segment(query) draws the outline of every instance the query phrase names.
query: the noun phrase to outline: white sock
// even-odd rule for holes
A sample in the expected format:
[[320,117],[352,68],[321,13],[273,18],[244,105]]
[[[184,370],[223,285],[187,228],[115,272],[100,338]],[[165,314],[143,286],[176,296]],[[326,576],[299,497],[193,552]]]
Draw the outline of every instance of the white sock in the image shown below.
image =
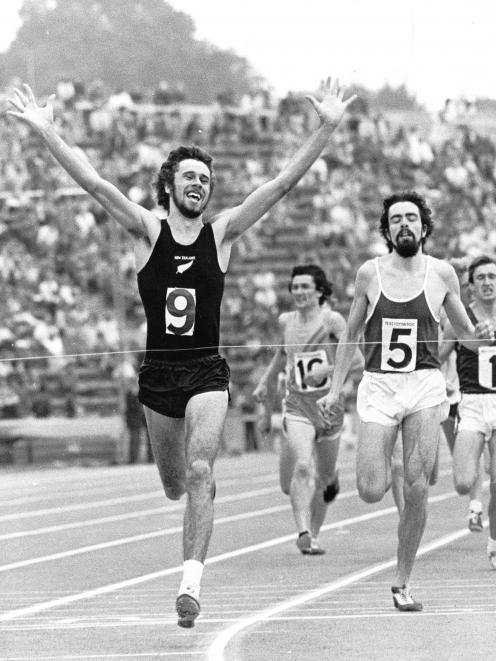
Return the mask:
[[482,513],[482,505],[481,501],[475,499],[470,501],[469,506],[470,511],[477,513]]
[[490,553],[496,552],[496,540],[495,540],[490,537],[488,539],[487,552]]
[[201,580],[204,567],[204,564],[196,560],[186,560],[183,564],[183,575],[178,594],[189,594],[198,600],[199,597]]

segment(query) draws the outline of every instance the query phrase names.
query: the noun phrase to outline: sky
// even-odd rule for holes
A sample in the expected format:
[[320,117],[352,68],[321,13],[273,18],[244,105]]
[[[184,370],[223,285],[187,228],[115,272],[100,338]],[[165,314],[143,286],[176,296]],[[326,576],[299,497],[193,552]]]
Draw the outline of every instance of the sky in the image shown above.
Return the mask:
[[[338,76],[346,84],[352,86],[355,81],[375,90],[386,83],[395,86],[403,84],[432,110],[440,109],[446,97],[496,97],[496,78],[492,71],[496,56],[496,3],[492,0],[287,0],[251,0],[247,2],[232,0],[168,0],[173,7],[190,15],[195,23],[197,37],[246,57],[256,71],[265,77],[279,96],[290,90],[313,90],[327,75]],[[7,49],[19,25],[18,10],[23,0],[9,0],[0,4],[0,52]]]

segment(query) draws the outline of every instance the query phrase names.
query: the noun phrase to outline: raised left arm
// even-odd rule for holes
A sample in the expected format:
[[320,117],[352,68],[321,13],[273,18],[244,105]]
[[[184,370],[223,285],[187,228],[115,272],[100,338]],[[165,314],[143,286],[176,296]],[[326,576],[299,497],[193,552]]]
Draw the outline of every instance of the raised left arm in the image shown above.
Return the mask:
[[339,86],[338,78],[332,84],[330,77],[323,86],[323,98],[320,102],[312,96],[305,97],[311,102],[319,117],[321,123],[319,127],[300,148],[283,169],[274,179],[262,185],[248,196],[242,204],[221,215],[226,218],[225,231],[222,240],[233,241],[260,219],[270,208],[292,189],[319,156],[326,145],[330,136],[339,124],[346,109],[357,96],[353,95],[344,101],[345,89]]

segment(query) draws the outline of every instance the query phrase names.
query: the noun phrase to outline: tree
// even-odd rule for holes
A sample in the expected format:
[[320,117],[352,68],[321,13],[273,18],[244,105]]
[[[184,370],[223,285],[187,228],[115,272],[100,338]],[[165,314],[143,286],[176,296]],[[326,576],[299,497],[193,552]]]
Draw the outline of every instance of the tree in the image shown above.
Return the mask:
[[252,72],[247,60],[230,51],[224,51],[207,43],[196,40],[194,23],[188,15],[175,10],[164,0],[25,0],[20,13],[22,23],[16,38],[7,52],[0,57],[0,82],[4,84],[15,76],[34,84],[38,93],[50,93],[60,79],[66,77],[87,82],[100,78],[113,90],[153,88],[163,79],[171,83],[183,82],[187,99],[193,102],[209,103],[221,92],[231,88],[238,97],[248,90]]

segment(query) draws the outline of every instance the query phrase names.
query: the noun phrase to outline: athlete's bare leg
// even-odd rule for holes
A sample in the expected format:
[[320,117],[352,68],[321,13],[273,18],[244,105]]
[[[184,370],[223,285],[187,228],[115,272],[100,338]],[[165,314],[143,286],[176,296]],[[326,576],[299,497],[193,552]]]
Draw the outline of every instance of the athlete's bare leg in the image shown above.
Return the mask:
[[329,503],[324,499],[324,491],[328,485],[332,485],[337,476],[336,471],[336,464],[338,456],[341,432],[341,429],[338,433],[332,436],[321,436],[315,441],[314,451],[316,470],[316,486],[313,498],[311,504],[311,532],[313,537],[317,538],[321,527],[325,518]]
[[194,559],[204,563],[213,526],[213,503],[214,489],[213,466],[219,448],[228,406],[228,391],[218,391],[199,394],[191,398],[187,404],[185,417],[186,429],[186,490],[188,496],[184,520],[183,536],[184,560]]
[[213,465],[220,443],[227,410],[228,398],[227,391],[198,394],[187,403],[184,419],[176,419],[158,414],[145,407],[145,413],[153,451],[166,494],[169,498],[178,499],[186,491],[187,497],[183,529],[183,554],[184,560],[183,575],[176,604],[179,626],[192,627],[200,611],[199,600],[200,586],[204,563],[213,527],[213,498],[214,494]]
[[496,432],[494,432],[488,443],[489,457],[490,495],[488,510],[490,537],[494,540],[496,540]]
[[[456,439],[455,428],[456,430],[456,419],[451,416],[444,420],[441,424],[449,449],[452,456],[453,456]],[[482,495],[483,475],[482,473],[483,469],[481,465],[479,467],[476,479],[469,491],[470,502],[476,501],[482,508]]]
[[177,500],[185,493],[186,485],[185,424],[184,418],[172,418],[158,413],[144,406],[144,411],[153,454],[155,459],[166,496],[170,499]]
[[405,477],[404,488],[405,505],[401,514],[398,529],[398,556],[396,582],[397,586],[408,585],[417,552],[425,527],[427,512],[427,503],[429,484],[438,450],[440,427],[441,406],[435,406],[418,411],[406,417],[402,423],[403,439],[404,473]]
[[484,446],[484,438],[482,433],[474,431],[460,430],[457,435],[453,455],[453,467],[455,488],[459,494],[464,495],[469,493],[476,483],[478,475],[480,471],[480,461]]
[[442,421],[441,426],[448,445],[451,455],[453,455],[456,435],[455,432],[456,424],[456,420],[453,416],[449,416],[449,417]]
[[395,442],[391,458],[391,486],[393,498],[399,514],[403,511],[404,505],[404,496],[403,492],[404,486],[403,450],[402,434],[400,429],[398,433],[396,442]]
[[315,463],[313,455],[315,431],[312,425],[298,420],[286,419],[288,451],[291,453],[293,469],[289,488],[290,498],[297,529],[299,533],[310,530],[311,513],[310,508],[315,489]]
[[361,422],[357,450],[357,486],[360,497],[366,502],[373,503],[381,500],[391,484],[391,472],[390,465],[393,448],[397,438],[398,426],[388,426],[370,422]]

